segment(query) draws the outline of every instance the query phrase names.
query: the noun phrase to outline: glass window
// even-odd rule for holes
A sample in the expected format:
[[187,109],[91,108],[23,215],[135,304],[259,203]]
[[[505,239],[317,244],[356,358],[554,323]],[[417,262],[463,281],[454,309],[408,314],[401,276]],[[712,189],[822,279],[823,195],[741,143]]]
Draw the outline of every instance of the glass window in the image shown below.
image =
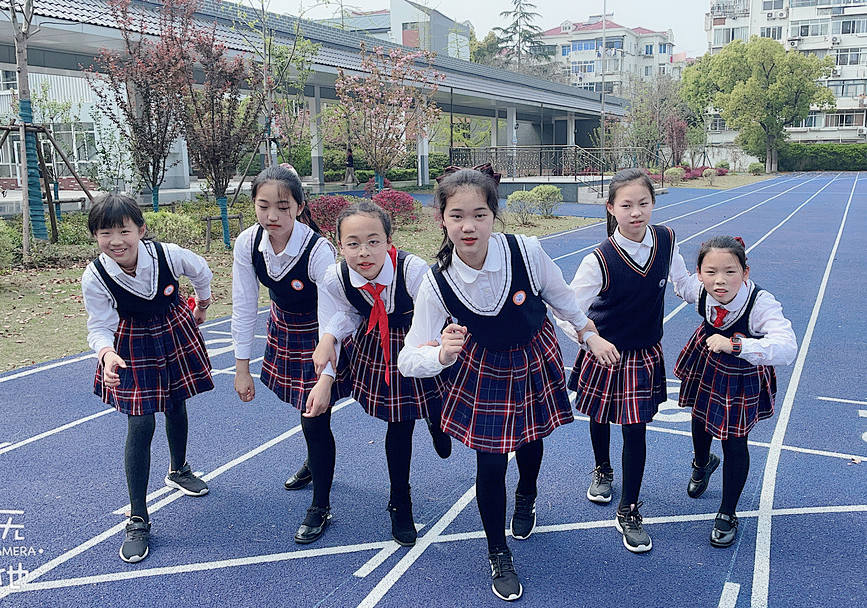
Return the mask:
[[563,46],[561,49],[561,55],[565,57],[566,56],[568,56],[571,50],[571,46]]
[[783,0],[763,0],[762,10],[767,11],[778,9],[783,9]]
[[715,115],[710,122],[709,129],[712,131],[722,131],[727,130],[726,122],[719,115]]
[[782,40],[782,26],[777,26],[773,27],[760,27],[760,37],[764,38],[768,38],[776,40]]
[[830,27],[830,20],[818,19],[808,20],[792,21],[790,31],[792,37],[802,37],[821,36],[828,35]]
[[801,127],[812,128],[820,127],[824,121],[824,115],[814,111],[811,111],[806,118],[802,121],[800,125]]
[[645,45],[645,54],[648,55],[653,55],[653,51],[654,45],[652,44],[649,44]]
[[647,77],[652,76],[652,66],[645,66],[644,71],[644,75]]

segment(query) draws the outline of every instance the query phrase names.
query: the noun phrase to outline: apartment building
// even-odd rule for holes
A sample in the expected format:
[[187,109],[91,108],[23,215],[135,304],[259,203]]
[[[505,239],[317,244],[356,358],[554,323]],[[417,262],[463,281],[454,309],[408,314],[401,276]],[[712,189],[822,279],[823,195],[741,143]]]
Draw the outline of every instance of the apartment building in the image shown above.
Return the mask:
[[[705,21],[709,52],[716,53],[726,44],[734,40],[748,41],[753,35],[778,40],[785,48],[804,53],[812,53],[821,58],[829,55],[834,57],[836,65],[834,72],[825,83],[836,96],[836,110],[828,112],[812,111],[800,125],[788,128],[790,141],[808,143],[867,143],[867,125],[864,120],[867,104],[867,0],[712,0]],[[710,142],[719,144],[732,142],[737,133],[726,128],[725,121],[716,116],[711,122]]]
[[630,78],[648,79],[657,74],[670,74],[678,79],[687,62],[686,53],[674,54],[674,33],[670,30],[664,32],[654,31],[641,27],[632,28],[623,26],[613,21],[613,12],[604,18],[605,42],[603,47],[603,15],[593,15],[583,22],[564,21],[559,26],[543,32],[542,41],[562,64],[573,86],[583,89],[600,92],[604,84],[606,94],[623,95]]

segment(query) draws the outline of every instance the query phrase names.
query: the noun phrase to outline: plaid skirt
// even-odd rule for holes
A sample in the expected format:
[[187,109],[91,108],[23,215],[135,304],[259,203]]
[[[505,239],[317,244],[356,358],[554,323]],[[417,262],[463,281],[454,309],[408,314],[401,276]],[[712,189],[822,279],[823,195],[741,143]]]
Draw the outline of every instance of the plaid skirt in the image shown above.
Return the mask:
[[214,388],[210,371],[211,365],[203,339],[189,308],[179,302],[170,307],[164,314],[143,320],[121,317],[115,334],[114,349],[126,363],[128,368],[117,368],[121,383],[116,387],[105,387],[102,382],[103,366],[97,365],[93,392],[120,412],[130,415],[143,415],[172,410],[172,401],[181,401]]
[[542,328],[527,345],[504,351],[489,350],[478,344],[470,335],[452,368],[451,381],[443,400],[442,429],[472,449],[492,453],[508,453],[526,444],[549,435],[556,427],[571,422],[573,417],[566,392],[562,358],[553,326],[546,317]]
[[746,436],[759,420],[771,417],[774,412],[774,401],[777,387],[775,369],[771,366],[756,366],[739,357],[726,353],[713,353],[707,348],[705,328],[703,323],[693,335],[681,353],[676,363],[674,373],[682,382],[680,391],[679,406],[693,408],[693,417],[703,422],[708,433],[721,440]]
[[267,340],[261,375],[261,381],[283,401],[302,411],[305,411],[307,395],[315,385],[318,379],[312,357],[318,341],[318,325],[316,312],[296,314],[284,311],[272,301],[270,314],[267,324]]
[[580,350],[569,381],[569,389],[576,391],[576,409],[600,423],[632,424],[651,422],[658,409],[658,405],[668,400],[661,343],[650,348],[620,352],[621,359],[614,367],[601,365],[589,351]]
[[352,395],[371,416],[390,422],[398,422],[426,418],[432,413],[436,414],[440,412],[445,385],[441,374],[431,378],[412,378],[401,375],[397,368],[397,354],[402,347],[409,328],[389,328],[390,350],[393,357],[388,367],[389,385],[385,383],[386,367],[381,346],[379,327],[365,335],[363,327],[353,338],[353,345],[350,357],[350,371],[352,379]]

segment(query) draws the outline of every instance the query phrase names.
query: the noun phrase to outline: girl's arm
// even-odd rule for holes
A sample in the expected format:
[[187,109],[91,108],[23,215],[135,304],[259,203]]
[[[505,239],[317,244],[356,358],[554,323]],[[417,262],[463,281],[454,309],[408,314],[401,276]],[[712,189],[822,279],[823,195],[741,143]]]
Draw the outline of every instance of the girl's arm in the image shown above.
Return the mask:
[[[415,297],[415,305],[412,325],[405,339],[404,344],[398,355],[397,363],[400,373],[408,377],[432,377],[437,375],[447,366],[440,362],[441,341],[442,329],[449,317],[433,285],[434,280],[432,271],[427,271]],[[437,343],[435,347],[428,343]]]
[[328,268],[321,283],[318,287],[318,310],[319,342],[313,355],[314,366],[317,374],[326,374],[333,377],[340,353],[341,343],[343,339],[353,334],[356,329],[361,326],[362,318],[348,301],[338,277],[339,265],[335,263]]
[[249,369],[255,325],[258,313],[259,283],[252,262],[252,237],[255,226],[240,234],[236,240],[233,257],[232,296],[233,301],[231,328],[236,360],[235,389],[242,401],[251,401],[255,396],[255,387]]
[[673,285],[676,294],[688,303],[693,304],[697,301],[701,284],[697,274],[690,274],[687,268],[684,260],[680,252],[678,243],[674,240],[673,245],[672,258],[670,266],[668,279]]
[[127,364],[114,350],[114,335],[119,325],[119,317],[112,297],[96,274],[92,266],[88,266],[82,277],[82,286],[83,300],[88,316],[87,324],[88,332],[88,343],[92,349],[96,351],[98,360],[102,367],[103,373],[102,381],[105,386],[110,387],[117,386],[120,382],[116,368],[126,368]]
[[193,311],[194,318],[198,324],[204,323],[207,315],[206,311],[211,303],[211,282],[213,274],[204,258],[189,250],[170,243],[164,243],[163,246],[175,277],[185,276],[189,278],[196,293],[195,300],[196,305]]
[[[568,286],[575,305],[586,315],[592,302],[598,295],[602,286],[602,273],[595,255],[589,253],[582,261],[572,281]],[[561,318],[556,310],[552,307],[557,324],[569,338],[578,343],[582,342],[573,324]]]
[[765,334],[761,339],[742,338],[742,349],[739,356],[754,365],[789,365],[794,361],[797,354],[797,344],[796,337],[789,320],[784,317],[781,305],[769,292],[763,290],[758,294],[749,319],[751,331],[757,334]]

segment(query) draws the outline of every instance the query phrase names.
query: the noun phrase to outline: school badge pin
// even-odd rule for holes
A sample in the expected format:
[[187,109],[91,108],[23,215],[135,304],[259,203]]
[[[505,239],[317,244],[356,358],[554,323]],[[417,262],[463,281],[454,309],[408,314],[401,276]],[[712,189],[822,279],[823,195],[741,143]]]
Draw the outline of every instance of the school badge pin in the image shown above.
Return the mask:
[[299,291],[303,290],[304,286],[303,282],[297,279],[295,279],[290,282],[291,286],[294,290]]
[[514,294],[512,299],[514,303],[519,306],[523,304],[526,300],[526,294],[522,289]]

